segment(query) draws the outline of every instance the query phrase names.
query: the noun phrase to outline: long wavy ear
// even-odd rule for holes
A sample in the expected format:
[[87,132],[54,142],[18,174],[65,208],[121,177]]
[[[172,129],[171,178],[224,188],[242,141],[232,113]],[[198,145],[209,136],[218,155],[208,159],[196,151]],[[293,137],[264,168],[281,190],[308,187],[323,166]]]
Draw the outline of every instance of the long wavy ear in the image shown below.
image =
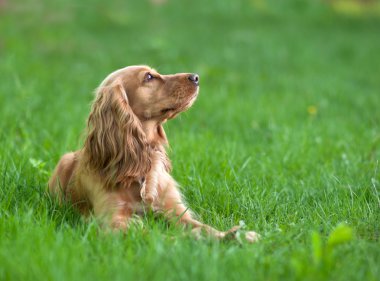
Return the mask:
[[89,168],[98,174],[108,187],[116,186],[121,183],[128,184],[135,180],[139,180],[146,175],[150,168],[150,150],[140,121],[129,106],[127,95],[121,83],[114,83],[110,86],[102,86],[97,90],[97,94],[88,120],[88,135],[85,141],[84,148],[84,159]]

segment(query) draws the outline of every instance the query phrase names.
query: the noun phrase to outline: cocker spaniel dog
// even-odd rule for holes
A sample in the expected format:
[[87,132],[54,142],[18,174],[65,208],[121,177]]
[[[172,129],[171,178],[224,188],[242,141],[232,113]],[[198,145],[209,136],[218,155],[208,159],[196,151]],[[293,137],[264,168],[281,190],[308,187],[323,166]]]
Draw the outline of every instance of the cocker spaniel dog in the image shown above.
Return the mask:
[[[171,164],[165,150],[168,141],[162,125],[190,107],[197,97],[199,90],[199,78],[197,74],[182,73],[171,75],[162,75],[153,69],[146,66],[129,66],[111,73],[98,87],[88,120],[88,132],[82,149],[63,155],[49,181],[49,190],[52,195],[57,197],[59,201],[66,200],[78,208],[81,213],[87,215],[91,212],[105,225],[113,229],[126,230],[134,214],[139,214],[146,208],[162,213],[169,218],[175,218],[178,223],[191,226],[192,232],[198,236],[204,231],[209,235],[221,239],[225,237],[235,237],[240,226],[234,227],[227,231],[219,231],[196,220],[184,203],[177,184],[170,174]],[[246,231],[245,236],[248,242],[255,242],[260,235],[252,231]]]

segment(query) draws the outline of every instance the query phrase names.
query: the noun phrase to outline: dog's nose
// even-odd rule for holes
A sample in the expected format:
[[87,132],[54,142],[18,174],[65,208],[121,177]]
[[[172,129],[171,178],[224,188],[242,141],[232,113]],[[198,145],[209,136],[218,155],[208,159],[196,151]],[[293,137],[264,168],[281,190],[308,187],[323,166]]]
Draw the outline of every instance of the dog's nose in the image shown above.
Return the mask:
[[192,74],[188,76],[188,79],[193,83],[197,85],[199,85],[199,75],[195,74]]

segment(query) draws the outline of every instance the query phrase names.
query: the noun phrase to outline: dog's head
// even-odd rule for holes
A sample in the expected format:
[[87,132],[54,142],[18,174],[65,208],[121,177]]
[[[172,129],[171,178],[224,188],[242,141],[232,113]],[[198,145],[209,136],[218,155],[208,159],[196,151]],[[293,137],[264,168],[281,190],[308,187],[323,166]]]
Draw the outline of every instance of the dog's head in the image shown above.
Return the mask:
[[119,95],[123,103],[128,105],[141,122],[148,120],[154,120],[161,121],[173,118],[180,113],[188,109],[193,103],[198,95],[199,87],[199,75],[190,73],[182,73],[170,75],[161,75],[155,70],[147,66],[131,66],[115,71],[106,78],[99,87],[100,92],[102,88],[115,87],[120,87]]
[[161,124],[167,120],[173,118],[190,107],[194,102],[199,92],[199,78],[197,74],[183,73],[168,75],[162,75],[150,67],[144,66],[130,66],[111,73],[99,86],[88,121],[89,130],[84,149],[88,165],[99,173],[105,181],[113,184],[124,181],[133,180],[146,175],[150,168],[150,161],[151,146],[158,143],[166,143],[166,136]]

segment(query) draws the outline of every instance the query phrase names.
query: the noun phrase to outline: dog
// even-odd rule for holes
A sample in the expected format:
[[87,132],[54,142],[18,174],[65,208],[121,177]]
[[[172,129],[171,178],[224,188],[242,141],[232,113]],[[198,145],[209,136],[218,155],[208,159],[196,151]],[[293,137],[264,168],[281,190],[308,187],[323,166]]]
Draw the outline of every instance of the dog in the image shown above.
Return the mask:
[[[169,75],[162,75],[148,66],[128,66],[112,73],[98,86],[87,124],[87,134],[82,149],[62,155],[48,183],[50,194],[57,198],[59,202],[71,202],[85,217],[92,213],[105,227],[117,230],[127,230],[134,215],[142,213],[146,208],[150,208],[155,212],[161,213],[169,219],[174,219],[177,223],[190,226],[194,234],[198,237],[204,232],[210,236],[220,239],[236,236],[240,227],[236,225],[227,231],[219,231],[195,219],[193,214],[185,204],[177,184],[170,174],[171,164],[165,149],[168,142],[163,126],[166,121],[174,118],[180,113],[191,107],[199,94],[199,78],[198,74],[184,73]],[[256,242],[260,236],[254,231],[245,231],[245,237],[248,242]]]

